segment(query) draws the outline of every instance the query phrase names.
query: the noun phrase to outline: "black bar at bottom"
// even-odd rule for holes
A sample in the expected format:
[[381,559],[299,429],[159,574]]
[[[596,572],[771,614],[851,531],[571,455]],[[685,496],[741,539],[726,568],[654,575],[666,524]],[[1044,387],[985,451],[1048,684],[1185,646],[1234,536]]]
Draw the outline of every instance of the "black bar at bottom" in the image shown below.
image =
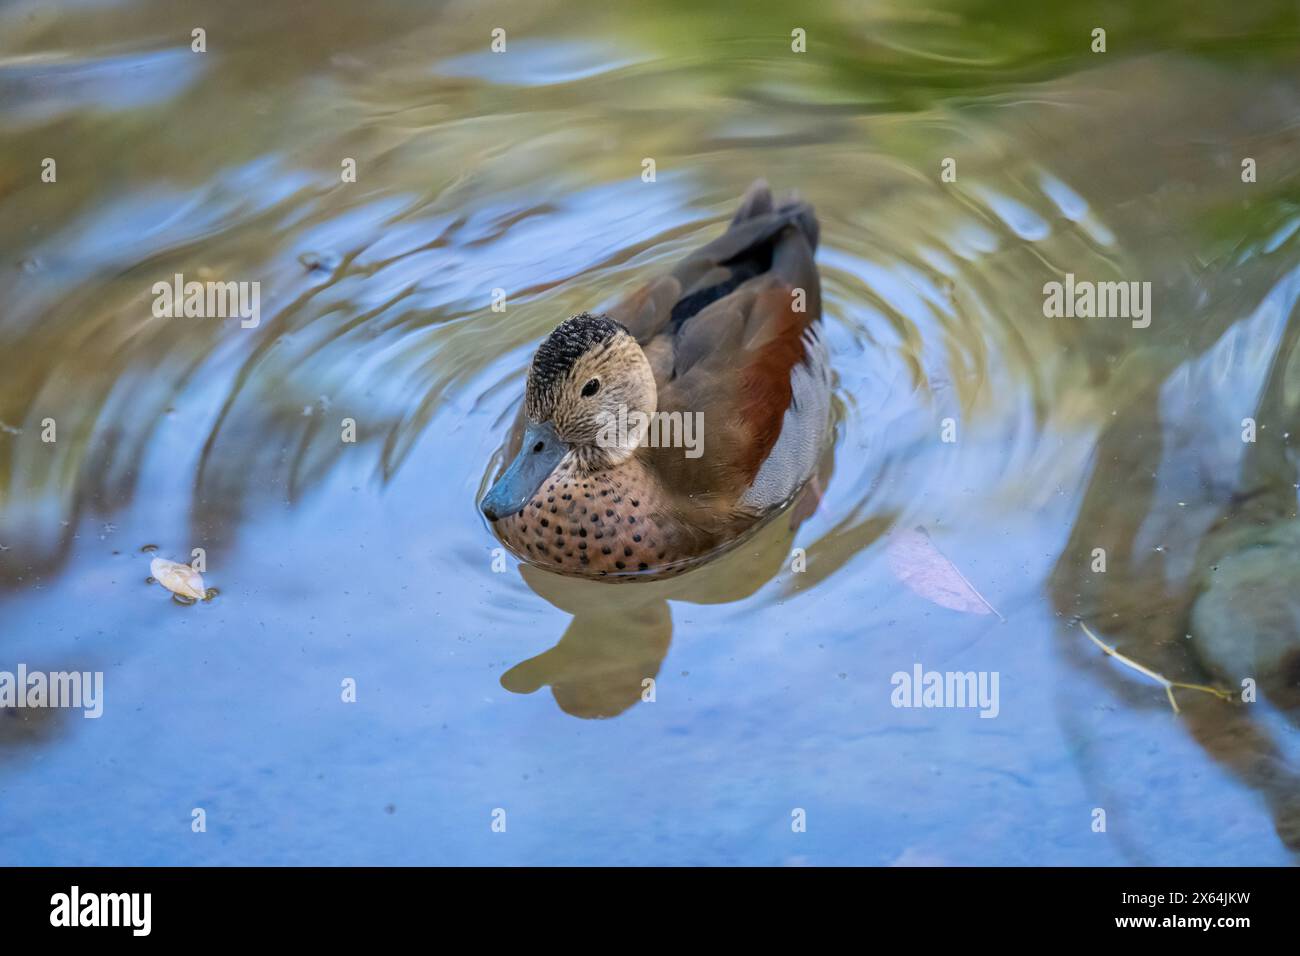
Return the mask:
[[928,943],[996,932],[1008,937],[1049,932],[1070,940],[1103,936],[1149,941],[1195,935],[1229,945],[1256,932],[1283,933],[1294,924],[1296,873],[1286,869],[663,869],[155,868],[0,869],[0,923],[9,944],[32,936],[75,937],[80,942],[138,937],[171,941],[236,942],[280,936],[338,944],[341,940],[484,926],[497,941],[514,930],[569,933],[592,939],[596,922],[645,938],[681,931],[684,920],[736,936],[765,933],[777,923],[825,931],[835,926],[870,935],[889,927],[919,930]]

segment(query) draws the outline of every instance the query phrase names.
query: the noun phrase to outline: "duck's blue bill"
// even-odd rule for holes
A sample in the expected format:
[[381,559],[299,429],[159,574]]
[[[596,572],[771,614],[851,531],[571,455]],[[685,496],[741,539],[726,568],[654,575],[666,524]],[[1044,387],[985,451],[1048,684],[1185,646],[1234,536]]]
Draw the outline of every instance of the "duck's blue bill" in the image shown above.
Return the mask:
[[481,510],[491,522],[520,512],[568,451],[568,446],[560,439],[553,426],[548,423],[531,423],[527,426],[518,455],[489,491],[480,504]]

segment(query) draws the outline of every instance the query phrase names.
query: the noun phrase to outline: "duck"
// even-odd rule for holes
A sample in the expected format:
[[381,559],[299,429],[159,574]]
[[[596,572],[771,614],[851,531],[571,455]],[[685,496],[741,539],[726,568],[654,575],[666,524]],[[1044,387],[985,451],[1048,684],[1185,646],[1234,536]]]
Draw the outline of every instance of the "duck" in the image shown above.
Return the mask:
[[529,367],[519,417],[506,453],[512,458],[478,504],[496,537],[519,559],[544,571],[610,580],[647,580],[683,573],[729,549],[792,502],[814,477],[831,429],[832,374],[821,327],[821,280],[814,260],[821,228],[811,205],[793,196],[777,204],[763,179],[748,188],[725,232],[605,311],[580,313],[563,320],[538,346]]

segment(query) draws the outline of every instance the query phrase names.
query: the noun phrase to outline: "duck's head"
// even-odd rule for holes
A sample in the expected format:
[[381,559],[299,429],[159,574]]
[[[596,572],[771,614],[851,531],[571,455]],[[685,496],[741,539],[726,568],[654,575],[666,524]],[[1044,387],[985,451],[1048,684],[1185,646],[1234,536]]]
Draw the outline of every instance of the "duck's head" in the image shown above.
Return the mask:
[[561,323],[536,350],[529,372],[525,401],[526,427],[518,454],[479,505],[491,522],[517,513],[563,461],[577,474],[588,475],[612,468],[629,458],[644,436],[644,427],[637,427],[657,411],[657,389],[651,366],[635,338],[620,324],[606,317],[582,313]]

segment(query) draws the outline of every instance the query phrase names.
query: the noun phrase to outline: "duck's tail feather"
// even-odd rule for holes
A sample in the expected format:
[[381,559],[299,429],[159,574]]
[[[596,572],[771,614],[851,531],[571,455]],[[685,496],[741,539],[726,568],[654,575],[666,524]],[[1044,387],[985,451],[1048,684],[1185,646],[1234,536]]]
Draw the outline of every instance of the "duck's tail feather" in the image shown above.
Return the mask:
[[811,251],[815,251],[819,243],[820,226],[813,207],[808,203],[798,198],[794,193],[779,206],[777,212],[787,216],[795,223],[808,241]]
[[774,213],[795,223],[808,240],[811,249],[815,251],[819,241],[819,224],[812,206],[803,200],[793,190],[779,205],[775,205],[771,190],[765,179],[759,178],[746,190],[731,221],[731,228],[754,219]]
[[745,193],[732,220],[733,227],[746,220],[772,212],[773,208],[773,199],[771,191],[765,179],[759,178],[752,183]]
[[747,191],[726,233],[697,250],[680,263],[673,273],[683,292],[671,311],[672,326],[677,327],[713,302],[729,294],[746,281],[774,269],[784,277],[797,283],[816,271],[810,260],[819,238],[819,228],[813,208],[807,203],[792,197],[773,211],[771,192],[764,181],[758,180]]

